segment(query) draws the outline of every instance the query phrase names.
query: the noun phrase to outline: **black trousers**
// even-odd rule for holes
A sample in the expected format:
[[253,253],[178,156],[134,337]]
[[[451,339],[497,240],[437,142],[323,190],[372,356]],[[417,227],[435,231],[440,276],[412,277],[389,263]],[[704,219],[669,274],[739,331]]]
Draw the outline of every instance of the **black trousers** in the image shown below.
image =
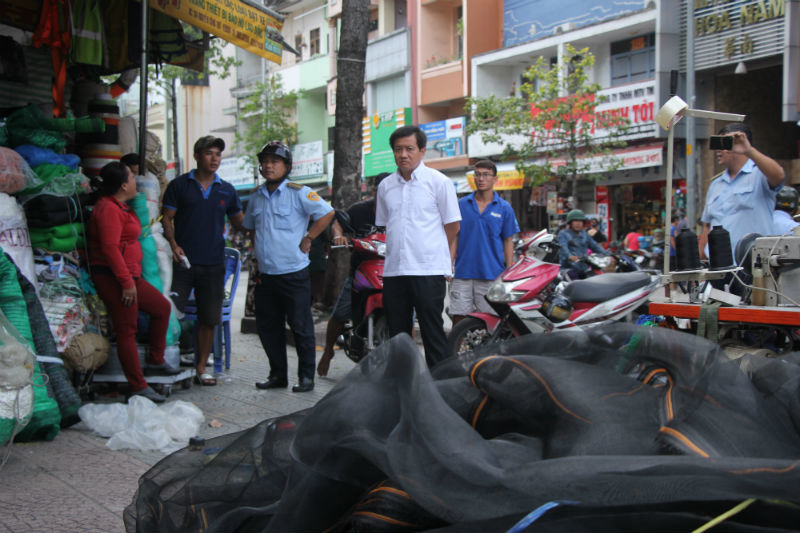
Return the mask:
[[297,272],[280,275],[259,274],[255,290],[256,325],[261,342],[269,360],[270,376],[282,379],[287,378],[286,321],[292,331],[298,358],[298,377],[314,378],[316,354],[316,346],[313,321],[310,304],[310,296],[311,292],[309,270],[306,268]]
[[447,282],[442,275],[435,276],[402,276],[384,277],[383,301],[391,336],[404,332],[411,334],[413,326],[413,312],[415,309],[421,332],[427,364],[431,367],[446,358],[446,336],[444,332],[442,315]]

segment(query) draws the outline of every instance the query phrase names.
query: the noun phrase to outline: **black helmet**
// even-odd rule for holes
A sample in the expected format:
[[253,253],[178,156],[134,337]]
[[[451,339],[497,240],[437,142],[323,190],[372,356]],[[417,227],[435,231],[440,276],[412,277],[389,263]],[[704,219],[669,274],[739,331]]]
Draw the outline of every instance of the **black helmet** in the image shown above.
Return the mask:
[[292,154],[289,148],[283,143],[279,141],[271,141],[265,145],[258,154],[258,159],[260,163],[266,155],[275,155],[283,159],[287,166],[287,174],[291,171],[292,165]]
[[573,309],[573,305],[570,299],[563,294],[554,292],[549,295],[542,304],[541,308],[542,314],[550,320],[555,323],[561,322],[569,318]]
[[782,210],[792,214],[797,210],[798,204],[798,192],[793,186],[783,186],[778,192],[776,198],[776,203],[775,210]]

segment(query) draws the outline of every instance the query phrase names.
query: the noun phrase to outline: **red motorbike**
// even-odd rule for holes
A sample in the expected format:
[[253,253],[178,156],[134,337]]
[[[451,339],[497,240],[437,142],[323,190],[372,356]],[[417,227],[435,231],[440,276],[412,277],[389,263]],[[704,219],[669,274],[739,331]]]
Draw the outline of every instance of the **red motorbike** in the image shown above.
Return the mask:
[[[605,273],[587,279],[570,281],[565,277],[559,264],[558,254],[560,246],[552,234],[544,230],[518,244],[519,259],[492,283],[485,297],[496,314],[473,313],[456,324],[448,337],[448,355],[457,356],[473,350],[478,346],[528,334],[593,327],[621,319],[646,302],[649,295],[659,287],[660,279],[656,272]],[[589,255],[586,259],[598,263],[591,266],[599,272],[608,267],[609,258],[604,256],[593,257]]]
[[[352,318],[346,322],[343,332],[338,339],[338,343],[343,349],[346,355],[355,362],[359,361],[378,345],[389,339],[389,330],[383,304],[383,276],[386,245],[385,235],[371,227],[365,236],[358,238],[352,238],[347,246],[351,248],[352,253],[364,257],[353,274],[351,300]],[[348,219],[337,212],[337,218],[346,229]]]

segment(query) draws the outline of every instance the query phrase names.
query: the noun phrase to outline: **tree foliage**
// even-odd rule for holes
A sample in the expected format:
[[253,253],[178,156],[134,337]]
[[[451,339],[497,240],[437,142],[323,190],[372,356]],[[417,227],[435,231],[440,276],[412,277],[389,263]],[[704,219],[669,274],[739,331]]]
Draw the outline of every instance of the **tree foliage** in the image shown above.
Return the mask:
[[479,134],[483,143],[498,143],[504,145],[503,154],[504,158],[517,158],[517,168],[533,186],[558,178],[562,186],[569,184],[574,195],[579,177],[591,177],[592,160],[603,159],[603,168],[609,172],[619,167],[620,162],[610,157],[612,147],[626,144],[621,140],[627,129],[628,119],[620,115],[598,111],[597,106],[605,102],[605,97],[597,93],[601,85],[589,82],[588,74],[594,63],[594,57],[588,48],[576,49],[568,43],[560,62],[552,68],[546,58],[540,57],[524,74],[519,96],[502,97],[494,96],[469,98],[466,111],[472,115],[466,134]]
[[236,132],[235,139],[237,151],[242,152],[253,158],[254,163],[257,154],[266,142],[278,140],[290,146],[297,143],[298,133],[297,123],[293,119],[297,101],[300,95],[297,91],[284,91],[280,74],[274,73],[267,78],[253,87],[253,93],[244,100],[239,109],[239,119],[244,125],[244,133]]

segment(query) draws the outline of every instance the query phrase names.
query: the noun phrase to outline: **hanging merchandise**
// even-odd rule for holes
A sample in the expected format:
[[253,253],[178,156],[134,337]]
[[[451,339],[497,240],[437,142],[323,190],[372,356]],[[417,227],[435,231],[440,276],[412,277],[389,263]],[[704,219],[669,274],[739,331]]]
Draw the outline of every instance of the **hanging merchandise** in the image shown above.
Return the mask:
[[36,278],[29,231],[24,212],[15,199],[4,193],[0,193],[0,248],[9,254],[14,263],[18,266],[28,280],[35,284]]
[[64,92],[66,83],[66,59],[71,44],[69,22],[69,3],[64,0],[43,0],[39,24],[33,36],[33,45],[38,48],[44,45],[50,46],[54,73],[52,91],[54,106],[53,115],[57,117],[64,115],[66,109]]
[[70,54],[70,59],[72,63],[97,66],[103,66],[103,52],[104,46],[103,23],[100,9],[97,0],[73,0],[71,17],[72,43]]

